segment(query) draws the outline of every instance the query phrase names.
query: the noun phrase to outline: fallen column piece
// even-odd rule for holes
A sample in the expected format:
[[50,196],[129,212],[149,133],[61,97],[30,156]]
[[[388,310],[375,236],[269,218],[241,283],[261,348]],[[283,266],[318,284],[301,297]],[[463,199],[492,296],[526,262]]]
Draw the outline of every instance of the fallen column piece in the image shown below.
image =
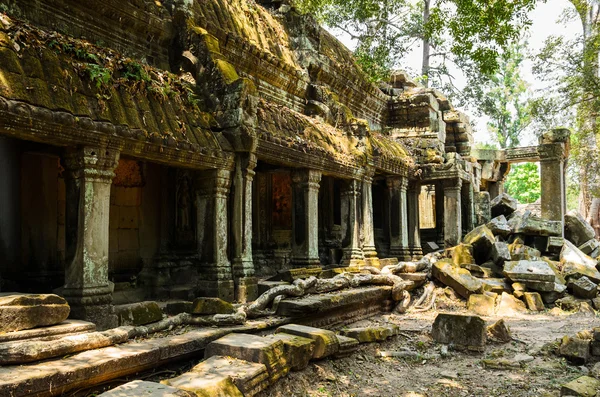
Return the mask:
[[7,293],[0,293],[0,333],[30,329],[37,327],[56,325],[66,320],[70,312],[70,308],[66,300],[58,295],[50,294],[29,294]]
[[275,333],[284,333],[303,337],[315,341],[315,348],[312,357],[314,359],[321,359],[332,355],[338,352],[339,348],[339,341],[335,333],[331,331],[323,329],[312,327],[295,324],[290,324],[278,328]]

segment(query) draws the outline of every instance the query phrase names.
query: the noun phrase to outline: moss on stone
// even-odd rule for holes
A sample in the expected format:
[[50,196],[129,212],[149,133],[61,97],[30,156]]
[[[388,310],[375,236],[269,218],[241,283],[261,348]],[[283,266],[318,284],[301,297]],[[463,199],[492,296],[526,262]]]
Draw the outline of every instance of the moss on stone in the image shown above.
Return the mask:
[[230,84],[236,82],[240,78],[235,69],[230,63],[221,59],[215,61],[216,68],[220,71],[223,78],[226,84]]

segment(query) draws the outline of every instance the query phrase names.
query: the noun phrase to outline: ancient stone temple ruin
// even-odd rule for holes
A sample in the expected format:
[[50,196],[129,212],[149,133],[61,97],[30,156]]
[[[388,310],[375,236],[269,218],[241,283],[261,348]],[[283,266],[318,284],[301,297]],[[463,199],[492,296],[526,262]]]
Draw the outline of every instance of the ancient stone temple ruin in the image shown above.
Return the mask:
[[[372,84],[353,61],[351,52],[324,29],[283,2],[239,0],[174,1],[2,0],[0,23],[0,291],[56,293],[69,301],[72,318],[89,320],[106,329],[118,324],[112,310],[126,292],[138,299],[189,299],[200,295],[244,303],[257,298],[258,279],[285,270],[370,265],[386,258],[411,259],[438,248],[456,245],[466,232],[490,219],[489,201],[502,191],[501,182],[513,160],[541,160],[542,174],[563,175],[567,138],[549,136],[539,147],[503,152],[473,152],[470,121],[439,92],[421,86],[399,71],[384,84]],[[564,183],[554,179],[544,185],[542,210],[553,219],[560,219],[565,207],[555,197],[564,197]]]

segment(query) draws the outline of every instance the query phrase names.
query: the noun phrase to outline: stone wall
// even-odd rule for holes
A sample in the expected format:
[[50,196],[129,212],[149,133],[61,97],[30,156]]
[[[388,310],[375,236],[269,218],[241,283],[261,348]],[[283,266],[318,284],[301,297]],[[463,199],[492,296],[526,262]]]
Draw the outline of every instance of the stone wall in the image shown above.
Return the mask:
[[20,261],[20,209],[21,205],[20,196],[20,142],[12,139],[0,136],[0,257],[4,259],[0,263],[0,291],[4,291],[9,287],[2,279],[3,275],[18,268]]

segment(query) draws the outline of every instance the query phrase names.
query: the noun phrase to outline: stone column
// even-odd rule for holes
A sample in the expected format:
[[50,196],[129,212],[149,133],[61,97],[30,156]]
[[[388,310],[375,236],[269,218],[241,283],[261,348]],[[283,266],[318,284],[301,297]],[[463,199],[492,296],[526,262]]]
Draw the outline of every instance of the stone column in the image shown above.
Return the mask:
[[375,245],[375,237],[373,213],[372,182],[373,173],[370,173],[370,175],[366,175],[363,179],[362,186],[362,207],[363,221],[362,225],[363,243],[363,249],[365,260],[369,265],[379,267],[379,260]]
[[540,157],[541,200],[541,216],[545,219],[563,222],[566,207],[564,167],[565,169],[565,153],[564,144],[560,143],[539,144],[538,149]]
[[461,242],[462,234],[461,193],[462,181],[457,178],[444,181],[443,190],[444,188],[444,245],[446,249],[456,245]]
[[212,297],[218,297],[227,301],[234,301],[234,284],[231,266],[227,253],[228,243],[228,210],[227,205],[231,179],[231,172],[227,170],[210,170],[200,172],[197,177],[197,235],[198,251],[201,262],[199,272],[201,278],[198,282],[198,290],[201,295]]
[[466,212],[464,218],[465,224],[463,225],[464,229],[468,232],[474,228],[475,220],[475,211],[474,194],[473,187],[472,183],[464,183],[462,187],[462,192],[463,208]]
[[360,239],[359,205],[358,200],[360,193],[360,182],[356,180],[351,180],[346,183],[341,192],[341,220],[343,257],[341,263],[345,266],[359,266],[364,264],[364,255],[361,248]]
[[421,244],[420,231],[419,200],[421,189],[421,185],[416,182],[411,182],[408,186],[407,196],[408,242],[409,249],[413,259],[418,259],[422,257],[423,253]]
[[293,201],[292,206],[292,264],[296,267],[320,267],[318,240],[318,203],[321,174],[319,171],[311,170],[298,170],[292,173],[292,197]]
[[108,281],[109,259],[109,227],[110,193],[114,170],[118,164],[119,151],[102,147],[83,146],[76,148],[69,148],[64,156],[66,195],[66,217],[65,221],[66,253],[65,284],[62,292],[71,307],[71,318],[81,319],[95,323],[100,330],[117,326],[117,320],[112,304],[113,285]]
[[235,285],[235,298],[237,302],[244,303],[255,300],[258,296],[258,281],[255,275],[252,252],[252,235],[253,201],[252,203],[253,189],[254,169],[257,163],[255,154],[238,154],[236,161],[236,166],[234,182],[233,225],[232,223],[233,235],[234,258],[233,261],[233,273]]
[[411,259],[411,252],[409,248],[408,241],[409,231],[408,227],[407,194],[408,182],[407,178],[401,177],[389,177],[386,181],[388,189],[389,220],[388,224],[390,240],[390,256],[396,257],[400,260],[406,261]]

